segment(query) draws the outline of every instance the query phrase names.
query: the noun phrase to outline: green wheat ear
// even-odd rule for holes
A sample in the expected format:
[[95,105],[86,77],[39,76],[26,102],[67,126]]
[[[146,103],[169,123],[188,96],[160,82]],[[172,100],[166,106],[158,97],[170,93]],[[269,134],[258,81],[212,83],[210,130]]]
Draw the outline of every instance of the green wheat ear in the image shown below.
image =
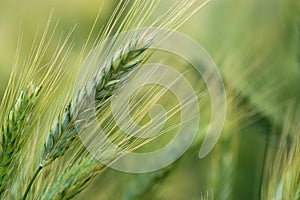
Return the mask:
[[67,151],[74,140],[77,139],[77,134],[80,130],[75,126],[75,122],[80,119],[80,115],[88,109],[91,102],[95,104],[95,106],[98,110],[101,109],[102,103],[106,101],[111,97],[116,85],[120,84],[129,73],[146,59],[147,55],[144,55],[145,50],[150,46],[151,40],[144,40],[134,37],[128,45],[116,54],[110,62],[101,69],[99,73],[90,83],[93,89],[87,89],[87,86],[79,92],[77,96],[73,100],[60,115],[55,122],[54,127],[48,134],[46,141],[43,146],[41,156],[41,162],[29,184],[24,194],[23,199],[25,199],[36,177],[43,168],[51,163],[56,159],[64,155]]
[[144,60],[143,53],[149,46],[149,41],[142,45],[140,40],[135,39],[128,45],[127,49],[123,49],[120,51],[125,53],[118,53],[114,56],[114,60],[110,61],[110,63],[100,70],[99,75],[91,81],[92,89],[91,90],[86,87],[80,91],[74,100],[65,108],[64,112],[60,115],[56,121],[53,129],[49,132],[47,140],[44,144],[41,155],[42,159],[40,166],[43,167],[47,165],[57,158],[65,154],[70,144],[75,138],[78,131],[78,127],[75,127],[75,122],[79,119],[81,114],[87,110],[90,103],[94,101],[96,109],[100,109],[103,102],[110,98],[116,85],[120,83],[126,75],[130,72]]
[[33,109],[36,105],[36,103],[40,89],[40,87],[34,87],[31,83],[21,91],[19,96],[17,100],[10,110],[2,126],[1,133],[1,142],[0,165],[0,197],[2,197],[5,191],[9,188],[11,180],[11,175],[13,171],[16,158],[18,153],[22,148],[27,138],[25,134],[29,126],[29,122],[31,119]]

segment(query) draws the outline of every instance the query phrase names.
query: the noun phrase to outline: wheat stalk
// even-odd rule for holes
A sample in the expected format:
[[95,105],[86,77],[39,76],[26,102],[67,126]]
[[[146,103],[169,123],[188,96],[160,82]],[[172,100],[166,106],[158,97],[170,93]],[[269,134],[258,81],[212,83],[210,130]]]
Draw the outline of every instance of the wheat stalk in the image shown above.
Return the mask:
[[16,158],[18,153],[22,148],[27,138],[25,134],[29,126],[31,118],[33,114],[33,109],[36,105],[36,103],[40,89],[39,87],[35,87],[31,84],[30,84],[22,90],[16,102],[12,107],[2,127],[1,134],[1,142],[0,165],[0,197],[2,197],[6,189],[8,189],[10,185],[11,181],[11,175],[15,167],[14,162]]
[[132,41],[123,49],[117,53],[112,61],[101,69],[98,76],[92,79],[92,88],[96,89],[88,90],[87,87],[80,91],[70,104],[68,104],[64,111],[57,119],[53,128],[49,133],[46,141],[43,146],[41,156],[41,161],[26,189],[23,198],[25,200],[35,179],[41,170],[59,157],[65,154],[71,145],[73,140],[77,138],[78,129],[74,123],[81,117],[79,116],[88,109],[88,105],[93,101],[97,109],[100,109],[103,102],[110,98],[115,87],[119,83],[136,67],[142,62],[144,61],[145,57],[143,54],[150,44],[150,40],[143,41],[142,39],[134,37]]

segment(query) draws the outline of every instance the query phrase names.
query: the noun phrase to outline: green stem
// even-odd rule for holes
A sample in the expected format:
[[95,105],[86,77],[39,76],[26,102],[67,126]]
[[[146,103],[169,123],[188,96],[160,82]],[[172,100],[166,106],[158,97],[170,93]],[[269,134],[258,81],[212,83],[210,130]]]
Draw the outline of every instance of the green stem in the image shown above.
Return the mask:
[[35,172],[32,178],[29,183],[29,184],[26,189],[24,194],[22,200],[26,200],[28,194],[31,187],[37,176],[42,169],[44,167],[40,166],[39,166]]

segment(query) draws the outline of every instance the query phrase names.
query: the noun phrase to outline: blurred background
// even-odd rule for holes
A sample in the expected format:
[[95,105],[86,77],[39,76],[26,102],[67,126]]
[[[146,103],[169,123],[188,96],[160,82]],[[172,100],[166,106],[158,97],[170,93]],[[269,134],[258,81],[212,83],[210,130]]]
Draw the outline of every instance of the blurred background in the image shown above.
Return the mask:
[[[182,26],[178,30],[192,37],[206,49],[218,66],[222,74],[226,85],[228,105],[227,119],[222,136],[214,150],[205,159],[198,159],[197,154],[200,146],[191,149],[173,165],[154,173],[142,174],[127,174],[109,169],[102,173],[77,199],[199,199],[203,194],[216,199],[260,199],[262,182],[265,174],[263,170],[266,164],[266,152],[268,148],[274,148],[269,143],[270,137],[278,137],[272,133],[274,128],[281,130],[284,125],[285,107],[294,102],[298,103],[300,96],[300,28],[299,2],[295,0],[254,0],[250,1],[230,0],[212,0],[207,5]],[[74,24],[78,24],[72,36],[76,43],[70,56],[70,60],[75,59],[87,37],[100,7],[102,7],[99,23],[99,28],[106,23],[118,1],[112,0],[47,0],[43,1],[33,0],[22,1],[12,0],[0,0],[0,99],[5,91],[13,63],[21,30],[23,32],[22,47],[20,58],[24,59],[30,50],[36,31],[42,32],[52,9],[54,9],[53,21],[60,20],[57,31],[65,35]],[[157,12],[172,5],[172,0],[163,0]],[[56,34],[53,41],[59,40],[60,34]]]

